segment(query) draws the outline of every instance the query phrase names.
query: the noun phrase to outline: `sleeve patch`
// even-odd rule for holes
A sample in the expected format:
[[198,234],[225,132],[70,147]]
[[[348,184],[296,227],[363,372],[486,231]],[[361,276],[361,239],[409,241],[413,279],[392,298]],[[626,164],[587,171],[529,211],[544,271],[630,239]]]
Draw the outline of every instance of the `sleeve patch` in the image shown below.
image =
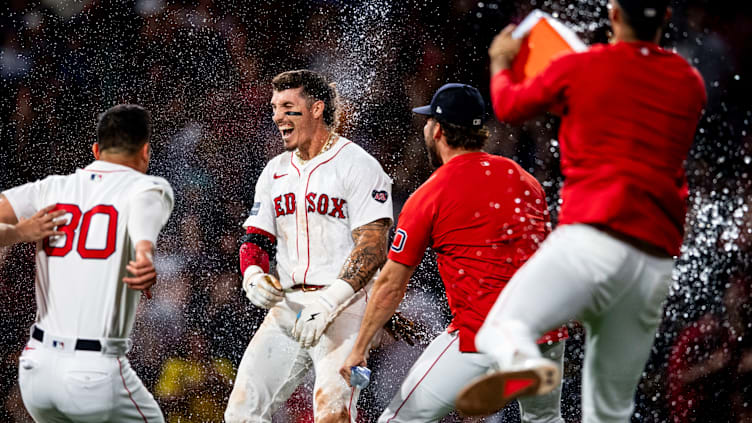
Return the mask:
[[392,245],[391,250],[397,253],[402,252],[403,250],[408,236],[405,230],[400,228],[396,230],[396,231]]
[[384,190],[373,190],[372,193],[372,197],[377,201],[381,203],[385,203],[387,201],[388,197],[388,192]]
[[250,212],[251,217],[252,216],[254,216],[258,215],[259,212],[261,207],[261,202],[255,202]]

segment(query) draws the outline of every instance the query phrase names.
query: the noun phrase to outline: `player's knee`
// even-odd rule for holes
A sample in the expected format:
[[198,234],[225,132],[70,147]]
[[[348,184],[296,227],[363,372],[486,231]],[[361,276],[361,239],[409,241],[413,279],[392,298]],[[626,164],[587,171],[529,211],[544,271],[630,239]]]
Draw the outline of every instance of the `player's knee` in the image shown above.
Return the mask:
[[350,415],[348,410],[343,401],[342,397],[336,393],[323,389],[318,389],[314,395],[314,401],[316,404],[316,414],[314,418],[315,423],[346,423],[350,421]]

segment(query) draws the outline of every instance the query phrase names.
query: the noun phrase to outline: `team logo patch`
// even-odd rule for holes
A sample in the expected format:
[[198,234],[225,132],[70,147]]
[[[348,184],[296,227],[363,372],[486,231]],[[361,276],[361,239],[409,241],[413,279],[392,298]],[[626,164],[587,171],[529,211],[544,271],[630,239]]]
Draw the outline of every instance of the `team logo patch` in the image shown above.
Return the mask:
[[260,202],[255,202],[251,210],[250,215],[257,216],[260,210],[261,204]]
[[388,198],[388,194],[385,190],[380,191],[374,190],[372,192],[372,197],[377,201],[381,203],[385,203],[386,202]]
[[400,228],[401,229],[397,229],[393,242],[391,246],[391,250],[397,253],[402,252],[404,248],[408,235],[404,230]]

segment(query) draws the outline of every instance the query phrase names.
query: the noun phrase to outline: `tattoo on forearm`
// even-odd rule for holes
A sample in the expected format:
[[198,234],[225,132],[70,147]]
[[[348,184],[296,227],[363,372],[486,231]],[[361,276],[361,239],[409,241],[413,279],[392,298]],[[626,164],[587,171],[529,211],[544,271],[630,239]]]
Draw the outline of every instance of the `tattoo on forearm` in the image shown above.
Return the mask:
[[377,270],[386,262],[388,231],[391,224],[391,219],[381,219],[359,227],[351,232],[355,245],[349,257],[344,264],[339,277],[349,283],[355,291],[359,290],[369,282]]

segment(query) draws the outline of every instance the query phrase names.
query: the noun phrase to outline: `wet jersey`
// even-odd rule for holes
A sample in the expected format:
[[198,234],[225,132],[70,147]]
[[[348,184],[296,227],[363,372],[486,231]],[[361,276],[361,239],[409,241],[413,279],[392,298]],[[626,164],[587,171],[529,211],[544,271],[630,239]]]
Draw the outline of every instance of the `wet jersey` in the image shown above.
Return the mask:
[[[532,176],[511,160],[478,151],[454,157],[434,172],[432,176],[411,195],[400,213],[394,240],[389,253],[389,259],[411,267],[419,264],[428,245],[436,252],[439,271],[445,286],[447,299],[454,317],[448,331],[459,330],[460,352],[476,352],[474,341],[475,335],[500,293],[514,273],[533,254],[550,230],[547,206],[543,189]],[[566,329],[547,334],[542,340],[558,340],[566,338]]]
[[[135,243],[146,239],[155,245],[158,234],[148,228],[161,228],[170,216],[173,205],[173,192],[168,182],[162,178],[143,174],[131,168],[103,161],[97,161],[67,176],[54,175],[3,192],[18,218],[28,218],[41,209],[52,204],[67,212],[64,216],[65,224],[57,228],[66,234],[37,243],[36,264],[36,292],[37,310],[36,323],[46,331],[61,336],[76,338],[127,338],[131,332],[141,291],[130,289],[121,280],[128,274],[125,268],[128,262],[135,259]],[[134,221],[132,205],[137,198],[142,205],[144,198],[149,198],[149,203],[159,208],[158,224]]]
[[499,120],[516,123],[548,110],[563,112],[559,134],[561,149],[561,166],[565,179],[561,194],[563,202],[559,216],[559,224],[580,223],[596,224],[656,246],[676,256],[682,243],[688,191],[683,168],[706,97],[703,80],[697,71],[678,55],[647,42],[621,43],[595,46],[586,52],[566,55],[557,59],[538,76],[521,84],[512,84],[509,69],[498,73],[491,80],[491,96],[495,112]]
[[393,219],[391,191],[392,182],[375,159],[359,146],[340,136],[336,143],[328,150],[302,165],[293,152],[282,153],[269,162],[257,181],[253,208],[243,226],[261,229],[275,236],[277,240],[276,259],[280,282],[285,289],[300,284],[326,285],[337,278],[354,245],[352,231],[361,226],[383,218]]

